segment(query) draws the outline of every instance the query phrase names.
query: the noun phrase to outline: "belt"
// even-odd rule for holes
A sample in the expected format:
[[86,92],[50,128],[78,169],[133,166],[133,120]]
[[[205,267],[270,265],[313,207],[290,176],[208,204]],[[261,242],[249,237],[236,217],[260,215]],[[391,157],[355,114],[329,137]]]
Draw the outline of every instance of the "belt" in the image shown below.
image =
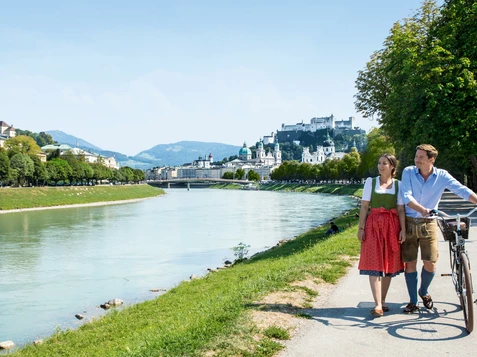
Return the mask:
[[406,220],[410,221],[414,223],[430,223],[435,221],[435,218],[415,218],[407,216],[406,215]]

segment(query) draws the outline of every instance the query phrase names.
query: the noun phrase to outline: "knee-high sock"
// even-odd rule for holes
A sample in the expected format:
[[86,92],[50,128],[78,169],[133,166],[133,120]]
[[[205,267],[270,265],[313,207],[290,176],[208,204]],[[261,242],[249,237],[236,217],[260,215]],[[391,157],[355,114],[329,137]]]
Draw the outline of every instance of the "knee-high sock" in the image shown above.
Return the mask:
[[435,275],[435,272],[429,272],[422,267],[421,278],[421,284],[419,290],[420,295],[424,296],[428,294],[428,289]]
[[418,303],[417,294],[418,275],[417,272],[407,273],[406,271],[405,275],[405,279],[407,288],[411,303],[416,304]]

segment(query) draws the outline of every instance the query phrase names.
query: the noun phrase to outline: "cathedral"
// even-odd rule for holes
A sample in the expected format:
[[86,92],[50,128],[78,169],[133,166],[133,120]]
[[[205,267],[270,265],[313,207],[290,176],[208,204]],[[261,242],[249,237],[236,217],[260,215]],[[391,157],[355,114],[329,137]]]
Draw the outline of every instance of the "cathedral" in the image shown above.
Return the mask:
[[303,148],[302,159],[301,163],[319,164],[323,163],[327,159],[332,159],[336,158],[340,159],[346,154],[342,152],[335,152],[335,145],[332,139],[331,139],[327,133],[327,137],[322,146],[318,146],[316,152],[310,153],[309,148]]

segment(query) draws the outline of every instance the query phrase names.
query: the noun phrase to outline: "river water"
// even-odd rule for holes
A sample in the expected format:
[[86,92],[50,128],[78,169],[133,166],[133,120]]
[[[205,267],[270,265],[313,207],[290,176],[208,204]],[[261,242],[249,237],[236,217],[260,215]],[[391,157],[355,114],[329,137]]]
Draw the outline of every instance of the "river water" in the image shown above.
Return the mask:
[[[194,274],[200,276],[207,273],[207,269],[222,266],[224,261],[235,259],[232,249],[241,242],[250,245],[250,255],[275,245],[279,240],[291,238],[329,220],[356,205],[355,200],[349,197],[319,194],[201,189],[168,189],[166,195],[133,203],[95,207],[70,208],[5,214],[0,215],[0,341],[13,340],[17,346],[51,335],[57,329],[74,328],[93,317],[105,313],[97,306],[113,298],[120,298],[128,305],[156,297],[159,293],[149,291],[156,289],[169,289]],[[80,322],[74,317],[79,313],[86,318]]]

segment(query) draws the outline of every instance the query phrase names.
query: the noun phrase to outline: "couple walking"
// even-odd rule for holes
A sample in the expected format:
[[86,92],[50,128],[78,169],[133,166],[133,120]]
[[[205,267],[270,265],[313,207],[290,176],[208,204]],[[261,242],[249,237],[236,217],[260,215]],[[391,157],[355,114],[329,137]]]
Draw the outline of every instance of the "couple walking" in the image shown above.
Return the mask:
[[[396,158],[390,154],[383,154],[378,161],[379,176],[367,179],[364,186],[359,220],[358,237],[361,243],[360,261],[358,268],[361,275],[368,275],[375,306],[371,311],[371,316],[378,317],[390,310],[386,303],[386,297],[392,277],[404,272],[406,284],[410,300],[403,312],[409,314],[418,310],[418,294],[427,309],[433,309],[433,302],[428,290],[434,276],[438,257],[438,226],[435,218],[429,217],[430,211],[437,208],[442,193],[447,189],[464,199],[477,205],[477,194],[461,184],[446,171],[433,166],[439,152],[432,145],[422,144],[416,147],[415,166],[406,167],[403,171],[401,182],[394,178],[398,164]],[[418,283],[417,260],[419,249],[423,263],[419,290]]]

